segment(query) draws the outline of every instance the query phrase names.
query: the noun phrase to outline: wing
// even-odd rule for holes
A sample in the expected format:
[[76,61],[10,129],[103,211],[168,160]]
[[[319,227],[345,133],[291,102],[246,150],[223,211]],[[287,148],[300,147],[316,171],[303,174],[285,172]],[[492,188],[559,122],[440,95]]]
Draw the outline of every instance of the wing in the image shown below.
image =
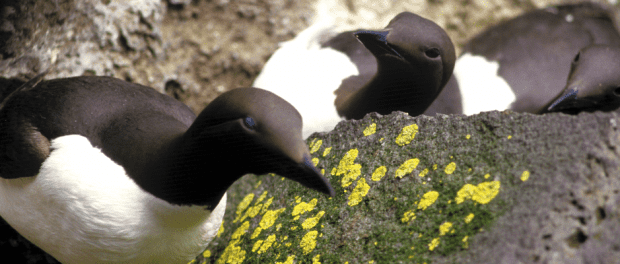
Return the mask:
[[185,105],[148,87],[119,80],[114,78],[90,76],[44,81],[34,85],[27,86],[30,81],[11,94],[5,101],[0,109],[0,175],[4,178],[13,178],[33,176],[37,174],[41,164],[49,154],[50,140],[65,135],[78,134],[88,138],[92,145],[102,149],[104,153],[122,165],[130,160],[139,150],[160,148],[165,140],[185,131],[195,119],[193,112]]

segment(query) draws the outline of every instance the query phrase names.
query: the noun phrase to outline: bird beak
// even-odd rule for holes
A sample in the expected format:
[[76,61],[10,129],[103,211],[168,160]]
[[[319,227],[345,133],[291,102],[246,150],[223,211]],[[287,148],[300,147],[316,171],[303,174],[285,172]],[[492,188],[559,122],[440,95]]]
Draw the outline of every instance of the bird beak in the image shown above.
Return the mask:
[[279,138],[271,141],[271,150],[260,158],[255,162],[262,163],[263,167],[267,168],[264,172],[272,172],[289,179],[297,182],[306,187],[326,194],[333,197],[335,194],[333,189],[329,182],[312,163],[308,147],[304,141],[299,138],[299,140],[294,140],[283,138]]
[[309,155],[304,155],[303,161],[294,165],[282,168],[282,171],[277,173],[287,178],[295,181],[306,187],[326,194],[331,197],[335,197],[335,193],[329,182],[319,171],[313,164],[311,160]]
[[570,89],[565,89],[558,95],[547,105],[542,109],[541,109],[540,113],[558,112],[562,110],[570,108],[574,108],[575,104],[578,104],[579,100],[577,98],[578,90],[574,88]]
[[580,91],[584,90],[578,85],[570,85],[551,101],[551,103],[544,107],[539,113],[560,112],[571,114],[576,114],[582,111],[600,110],[604,111],[613,109],[607,109],[606,105],[612,106],[610,98],[605,98],[604,94],[596,92],[592,94],[584,94]]
[[372,31],[364,30],[362,31],[358,31],[354,33],[357,39],[369,50],[374,53],[378,55],[378,54],[374,52],[384,53],[383,54],[396,56],[400,58],[403,58],[396,50],[392,48],[390,44],[387,41],[387,37],[390,32],[389,30],[383,31]]

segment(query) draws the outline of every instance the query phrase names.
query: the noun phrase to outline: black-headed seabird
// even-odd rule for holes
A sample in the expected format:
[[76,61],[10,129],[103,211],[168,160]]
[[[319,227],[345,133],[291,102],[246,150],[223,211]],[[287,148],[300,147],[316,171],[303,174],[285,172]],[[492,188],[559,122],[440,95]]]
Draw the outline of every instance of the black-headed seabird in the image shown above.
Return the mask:
[[463,113],[469,115],[484,111],[508,109],[519,112],[541,113],[553,111],[572,112],[600,110],[611,110],[620,106],[620,66],[618,58],[620,54],[620,35],[614,25],[612,17],[607,9],[593,3],[581,3],[577,4],[554,6],[529,12],[499,24],[479,34],[466,44],[461,55],[457,61],[454,71],[462,96]]
[[302,139],[302,120],[295,108],[273,93],[255,88],[238,88],[222,94],[213,101],[196,117],[187,106],[148,87],[108,77],[80,77],[42,81],[41,75],[21,86],[0,103],[0,215],[22,235],[63,263],[187,263],[201,253],[220,228],[226,205],[226,190],[235,181],[247,173],[262,174],[272,172],[296,181],[307,187],[333,196],[334,192],[329,183],[311,163],[308,148]]
[[393,111],[404,111],[413,116],[422,114],[438,95],[452,74],[455,58],[454,46],[445,31],[435,23],[410,12],[402,12],[392,19],[385,29],[379,30],[360,30],[342,33],[321,43],[320,39],[329,33],[331,25],[319,21],[300,33],[296,38],[283,44],[270,58],[252,86],[271,91],[288,101],[300,112],[303,118],[303,134],[305,138],[314,132],[330,131],[342,119],[360,119],[370,112],[389,114]]

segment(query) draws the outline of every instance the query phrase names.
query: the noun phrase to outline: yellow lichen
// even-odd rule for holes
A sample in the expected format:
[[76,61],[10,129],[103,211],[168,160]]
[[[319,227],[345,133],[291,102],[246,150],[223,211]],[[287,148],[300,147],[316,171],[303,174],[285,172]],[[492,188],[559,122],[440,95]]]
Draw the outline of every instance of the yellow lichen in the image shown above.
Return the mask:
[[262,182],[260,179],[255,185],[254,187],[255,189],[259,187],[262,183]]
[[412,209],[404,213],[402,219],[401,217],[401,221],[404,223],[407,223],[411,221],[412,220],[416,219],[415,213],[412,211],[415,209]]
[[439,238],[435,238],[431,241],[432,242],[428,244],[430,252],[431,251],[432,251],[439,245],[440,241],[440,239]]
[[262,207],[261,214],[265,214],[267,211],[270,205],[272,204],[274,197],[270,197],[263,205]]
[[274,262],[277,264],[293,264],[294,262],[295,257],[294,255],[292,256],[289,255],[285,261],[283,262]]
[[231,240],[229,244],[222,253],[221,257],[215,262],[218,264],[227,264],[225,263],[234,264],[239,264],[243,262],[244,261],[246,252],[243,250],[238,246],[237,245],[240,241],[237,239],[233,239],[235,240]]
[[321,264],[320,259],[320,255],[318,254],[312,258],[312,264]]
[[440,236],[442,236],[444,235],[452,229],[453,224],[450,222],[446,222],[439,226]]
[[272,226],[278,218],[281,213],[285,211],[285,208],[281,208],[277,210],[268,210],[263,216],[259,224],[259,225],[262,229],[266,229]]
[[254,206],[253,206],[246,210],[246,212],[242,218],[241,217],[240,221],[244,221],[247,217],[252,218],[253,218],[257,215],[258,215],[263,205],[264,204],[258,204]]
[[254,198],[254,193],[250,193],[244,197],[237,207],[236,213],[236,217],[233,221],[233,223],[234,223],[238,222],[241,217],[243,212],[249,205]]
[[451,174],[455,171],[456,167],[456,163],[454,162],[452,162],[448,164],[445,169],[445,173],[447,174]]
[[527,181],[529,178],[530,174],[531,173],[527,170],[523,172],[520,178],[523,181]]
[[341,181],[342,187],[347,187],[361,175],[361,164],[355,164],[354,161],[357,157],[358,153],[358,149],[350,149],[345,155],[339,163],[337,170],[335,175],[338,176],[344,174],[344,176]]
[[428,207],[432,205],[437,199],[439,195],[440,194],[436,191],[428,191],[430,192],[425,193],[420,201],[418,205],[418,209],[420,209],[424,210]]
[[332,168],[332,170],[330,172],[331,175],[335,175],[336,172],[336,168]]
[[325,149],[322,155],[324,157],[329,154],[332,148],[333,147],[329,147]]
[[325,170],[323,169],[321,169],[321,175],[325,175]]
[[316,246],[316,239],[318,235],[318,231],[314,230],[312,230],[305,234],[301,240],[300,245],[305,256],[314,250]]
[[476,186],[469,184],[464,185],[457,193],[457,197],[455,199],[458,205],[468,199],[475,201],[481,204],[485,204],[491,201],[499,193],[500,185],[500,181],[492,181],[490,182],[485,182],[481,183]]
[[415,137],[418,131],[418,127],[417,124],[413,124],[403,128],[401,132],[397,137],[395,141],[399,146],[403,146],[409,144]]
[[256,252],[260,247],[261,245],[264,241],[265,240],[257,240],[254,244],[252,248],[252,252]]
[[400,178],[410,173],[417,167],[419,163],[419,159],[415,158],[405,161],[395,172],[395,177]]
[[370,186],[366,183],[365,178],[360,178],[362,179],[359,179],[356,186],[353,191],[349,197],[349,200],[348,205],[350,206],[354,206],[358,204],[362,201],[363,197],[366,196],[370,188]]
[[434,164],[432,168],[434,169],[432,170],[437,170],[438,166],[437,164]]
[[325,213],[325,211],[321,211],[314,216],[316,217],[312,217],[307,219],[302,223],[302,227],[304,230],[312,228],[316,225]]
[[371,125],[366,128],[365,128],[363,132],[364,136],[368,136],[374,134],[376,131],[376,123],[372,123]]
[[[273,244],[276,240],[276,235],[274,234],[272,234],[264,241],[260,247],[260,248],[257,253],[260,254],[261,254],[267,251]],[[254,250],[253,251],[254,253]]]
[[375,181],[380,181],[385,175],[387,171],[387,168],[384,166],[380,166],[374,171],[371,177],[372,180]]
[[468,247],[468,236],[465,236],[462,240],[463,244],[463,248],[467,249]]
[[264,191],[255,203],[255,205],[261,202],[266,198],[268,191]]
[[311,160],[314,166],[316,167],[318,165],[319,161],[319,159],[317,158],[312,158],[312,160]]
[[240,238],[243,234],[245,234],[247,230],[248,230],[250,225],[248,221],[245,221],[242,225],[237,228],[233,233],[231,237],[232,240],[236,240]]
[[486,179],[488,179],[490,176],[490,174],[485,174],[484,177]]
[[318,140],[315,142],[316,139],[312,141],[310,145],[310,152],[311,154],[317,151],[318,151],[322,144],[322,140]]
[[223,220],[219,229],[218,230],[217,237],[221,237],[221,235],[224,231],[225,228],[224,227],[225,221]]
[[292,216],[296,217],[306,212],[310,211],[314,209],[318,201],[316,198],[313,198],[309,203],[303,202],[300,201],[293,209]]
[[500,186],[500,182],[498,181],[493,181],[491,182],[484,182],[479,184],[477,188],[477,190],[472,197],[472,201],[473,200],[481,204],[485,204],[489,202],[496,197],[496,196],[499,192]]
[[475,215],[472,213],[471,213],[465,217],[465,223],[470,223],[473,219]]
[[418,176],[420,177],[424,177],[425,176],[429,173],[429,170],[430,169],[426,168],[420,172]]
[[[257,227],[254,231],[251,236],[251,239],[254,239],[259,236],[262,231],[262,228],[261,227]],[[253,252],[255,251],[254,249]]]
[[212,257],[211,256],[211,251],[209,250],[205,250],[203,253],[203,257],[206,258]]
[[468,133],[466,136],[466,139],[470,139],[471,137],[470,133],[469,135]]

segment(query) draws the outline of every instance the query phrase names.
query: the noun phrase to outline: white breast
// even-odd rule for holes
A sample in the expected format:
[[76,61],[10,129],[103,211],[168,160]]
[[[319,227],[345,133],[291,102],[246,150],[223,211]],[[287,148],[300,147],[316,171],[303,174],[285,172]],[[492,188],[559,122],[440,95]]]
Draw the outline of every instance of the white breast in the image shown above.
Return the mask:
[[270,91],[281,97],[295,107],[302,116],[303,126],[303,137],[306,138],[314,132],[331,131],[339,121],[344,120],[337,113],[334,103],[336,96],[334,92],[341,84],[342,80],[350,76],[360,74],[353,62],[344,54],[330,48],[320,48],[319,40],[331,27],[324,23],[317,23],[299,34],[295,39],[281,44],[280,48],[274,53],[264,67],[252,86]]
[[93,147],[87,139],[78,135],[70,135],[57,138],[51,142],[52,150],[47,160],[43,163],[38,176],[15,179],[0,179],[0,215],[21,234],[63,263],[187,263],[201,252],[216,234],[221,224],[226,204],[226,194],[212,213],[199,206],[180,206],[172,205],[140,189],[131,178],[127,176],[123,168],[104,155],[99,149]]
[[475,56],[468,53],[465,53],[456,61],[454,71],[455,78],[457,79],[461,94],[462,100],[463,113],[467,115],[477,114],[483,111],[488,111],[497,110],[502,111],[508,109],[517,98],[509,85],[502,77],[498,75],[499,63],[492,61],[487,61],[483,56]]

